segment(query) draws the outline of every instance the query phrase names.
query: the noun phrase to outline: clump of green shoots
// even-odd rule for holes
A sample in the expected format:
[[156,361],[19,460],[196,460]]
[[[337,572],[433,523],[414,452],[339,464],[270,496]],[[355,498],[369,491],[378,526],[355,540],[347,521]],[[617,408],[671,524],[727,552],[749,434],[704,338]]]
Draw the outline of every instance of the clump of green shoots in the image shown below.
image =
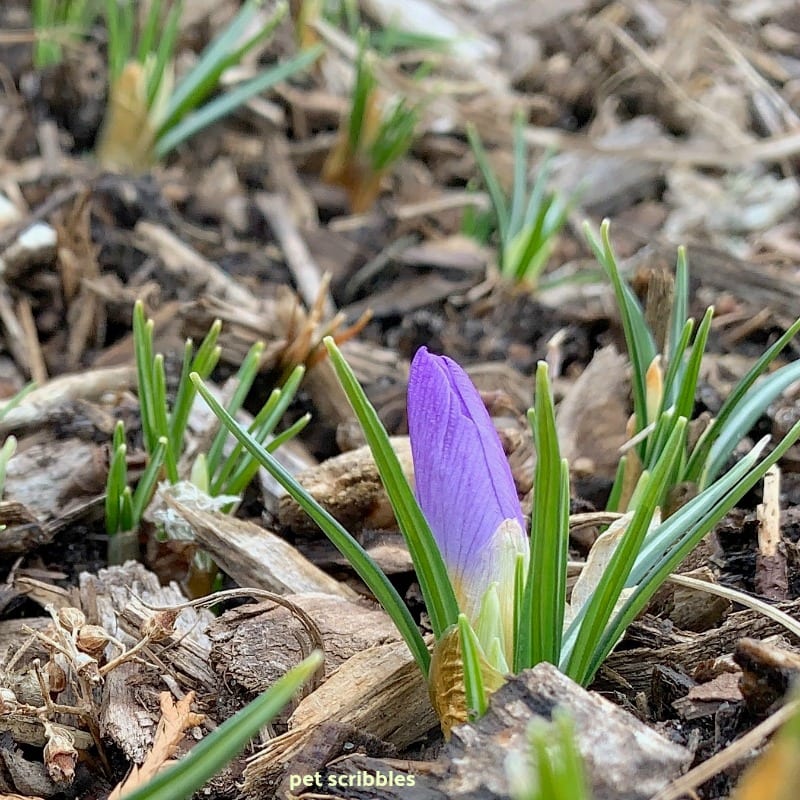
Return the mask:
[[411,104],[404,98],[397,98],[391,103],[387,103],[385,94],[380,87],[374,70],[375,54],[366,48],[366,34],[363,30],[359,38],[359,48],[355,66],[355,75],[348,116],[341,126],[336,143],[327,158],[323,167],[322,176],[327,182],[342,186],[348,194],[351,210],[355,213],[361,213],[370,209],[380,193],[381,182],[400,158],[406,154],[412,145],[419,116],[419,108]]
[[33,53],[33,61],[36,69],[42,69],[59,64],[63,57],[63,49],[64,45],[78,40],[85,35],[97,13],[96,0],[33,0],[31,7],[33,25],[36,37]]
[[[652,469],[639,476],[636,505],[624,520],[606,560],[585,581],[591,583],[581,595],[568,598],[566,576],[569,553],[569,470],[559,451],[552,397],[545,363],[537,369],[535,408],[529,415],[537,448],[528,566],[517,560],[513,608],[514,673],[548,660],[578,683],[588,684],[634,618],[645,609],[656,591],[698,543],[800,437],[800,422],[764,457],[765,440],[758,443],[738,464],[715,480],[666,521],[659,521],[658,507],[681,458],[687,419],[678,418]],[[253,454],[320,527],[350,563],[399,628],[432,691],[450,699],[461,693],[466,702],[460,722],[486,711],[491,686],[486,683],[482,658],[474,632],[455,604],[453,587],[434,539],[377,414],[332,339],[325,340],[332,363],[365,434],[411,556],[436,633],[437,645],[455,635],[459,642],[455,657],[448,657],[448,674],[434,670],[429,650],[406,605],[390,581],[359,544],[298,482],[225,411],[196,374],[192,377],[209,406],[242,445]]]
[[[106,498],[106,527],[109,538],[109,560],[115,564],[138,553],[136,534],[144,511],[152,497],[157,483],[163,479],[174,485],[187,478],[201,492],[211,497],[225,497],[224,508],[230,509],[236,504],[230,501],[244,491],[258,470],[258,461],[239,445],[226,449],[228,434],[224,428],[218,430],[207,451],[197,454],[190,466],[182,464],[188,421],[197,391],[189,376],[193,372],[208,378],[218,362],[221,350],[217,343],[221,327],[219,320],[212,325],[196,352],[192,340],[186,340],[176,394],[172,403],[168,400],[164,356],[153,352],[153,321],[146,319],[143,305],[140,300],[134,307],[133,332],[143,439],[148,462],[135,490],[130,489],[127,467],[127,449],[123,422],[118,422],[114,432]],[[290,374],[283,387],[272,392],[248,428],[250,434],[271,452],[304,428],[309,419],[307,414],[277,436],[271,435],[295,394],[304,373],[304,368],[298,365]],[[235,389],[225,406],[228,412],[234,415],[240,411],[258,373],[264,348],[263,343],[257,342],[251,347],[235,376]],[[203,567],[210,569],[208,559],[201,559]]]
[[[800,438],[800,421],[766,454],[767,437],[761,440],[732,467],[722,470],[734,444],[747,432],[768,401],[800,375],[800,362],[793,363],[756,385],[756,379],[800,328],[799,322],[766,351],[695,446],[689,447],[687,433],[710,317],[708,313],[692,341],[693,323],[687,319],[686,265],[679,268],[666,372],[654,401],[645,376],[657,358],[651,334],[632,291],[621,279],[610,247],[607,222],[602,228],[602,245],[590,235],[590,242],[616,285],[633,364],[634,406],[644,425],[652,424],[638,443],[646,467],[638,471],[625,514],[598,538],[570,595],[566,589],[569,552],[569,466],[560,454],[552,393],[546,363],[540,363],[536,371],[534,406],[528,414],[537,453],[528,551],[515,553],[513,564],[502,562],[503,580],[513,571],[513,597],[505,606],[488,590],[475,623],[460,607],[446,562],[376,412],[335,343],[328,337],[326,344],[333,367],[365,435],[411,556],[435,637],[433,656],[397,590],[361,546],[214,398],[198,375],[190,376],[215,414],[312,518],[347,559],[396,624],[425,676],[445,733],[454,725],[485,713],[490,695],[505,678],[488,659],[476,631],[485,624],[508,630],[514,648],[508,671],[516,673],[546,660],[581,685],[589,684],[631,623],[690,552]],[[659,512],[677,478],[698,475],[697,493],[664,521]],[[430,420],[430,441],[447,441],[440,427],[451,435],[468,417],[444,413]],[[464,502],[457,479],[451,483],[434,476],[436,492],[452,493],[452,502]],[[430,382],[437,392],[450,393],[449,384]],[[476,496],[476,512],[484,500]],[[447,447],[439,454],[446,463]]]
[[587,785],[581,756],[576,746],[574,726],[568,715],[556,708],[551,722],[539,719],[535,720],[529,725],[527,733],[530,758],[525,758],[522,754],[514,753],[506,760],[506,772],[509,784],[509,793],[513,800],[589,800],[590,794]]
[[306,51],[287,61],[271,68],[209,100],[216,89],[225,70],[237,64],[272,33],[286,12],[286,3],[280,3],[270,19],[263,23],[256,33],[247,33],[260,17],[262,3],[258,0],[247,0],[225,30],[207,46],[193,67],[175,85],[173,79],[173,59],[180,26],[182,2],[165,3],[161,0],[152,0],[142,23],[137,29],[138,4],[132,0],[105,0],[105,15],[108,32],[109,103],[96,154],[103,167],[128,171],[142,171],[163,158],[189,137],[227,115],[256,95],[310,65],[320,54],[319,47]]
[[480,213],[471,208],[466,213],[462,227],[464,232],[483,242],[488,241],[492,232],[496,232],[499,250],[499,268],[502,278],[514,284],[525,283],[535,286],[547,264],[557,237],[577,199],[577,193],[568,199],[546,189],[551,167],[551,156],[546,157],[532,186],[528,182],[528,155],[524,137],[524,121],[521,114],[517,114],[514,121],[513,140],[513,185],[510,199],[506,195],[494,170],[476,129],[471,125],[467,127],[467,135],[492,205],[488,213]]
[[[698,325],[688,314],[689,275],[685,249],[679,248],[671,310],[663,333],[654,331],[632,289],[622,276],[610,243],[608,221],[602,223],[599,240],[586,225],[586,233],[591,248],[611,279],[620,311],[632,370],[633,416],[631,422],[631,446],[621,460],[609,503],[609,510],[622,511],[636,506],[635,487],[641,475],[650,472],[662,453],[680,419],[693,420],[700,368],[709,336],[714,310],[709,306]],[[766,376],[767,370],[800,330],[798,318],[761,356],[726,398],[715,419],[690,438],[688,425],[680,441],[680,453],[658,505],[669,510],[679,503],[681,495],[693,495],[709,486],[728,463],[735,449],[773,400],[800,377],[800,361],[795,361]],[[656,343],[663,338],[662,348]]]

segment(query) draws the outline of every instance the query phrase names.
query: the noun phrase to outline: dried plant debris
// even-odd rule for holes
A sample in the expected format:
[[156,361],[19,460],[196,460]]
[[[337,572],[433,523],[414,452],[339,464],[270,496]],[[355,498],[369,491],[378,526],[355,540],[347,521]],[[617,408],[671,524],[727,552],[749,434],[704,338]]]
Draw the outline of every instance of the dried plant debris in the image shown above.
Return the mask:
[[190,692],[176,702],[168,692],[163,692],[160,696],[161,717],[158,723],[151,751],[140,766],[135,766],[125,780],[116,787],[109,796],[109,800],[118,800],[135,789],[144,785],[162,769],[169,765],[187,731],[200,725],[204,721],[204,716],[191,711],[195,698],[194,692]]
[[[376,465],[367,446],[337,456],[298,474],[297,478],[310,494],[320,502],[350,531],[359,532],[362,528],[385,529],[395,526],[394,515],[380,480]],[[286,495],[281,500],[279,508],[280,524],[296,533],[312,533],[318,529],[290,496]],[[407,437],[394,437],[393,446],[408,476],[413,477],[410,447]]]
[[[80,601],[86,612],[63,598],[57,607],[48,604],[49,624],[21,627],[28,637],[2,662],[3,724],[15,743],[42,747],[42,762],[53,785],[45,794],[52,795],[55,786],[70,786],[77,778],[78,761],[96,764],[104,772],[108,772],[108,742],[116,742],[135,762],[143,758],[152,741],[152,728],[142,724],[150,712],[132,687],[153,670],[163,669],[176,680],[186,680],[170,666],[180,663],[180,651],[192,647],[184,621],[176,625],[184,631],[182,640],[165,661],[161,653],[178,642],[174,636],[178,612],[144,612],[135,627],[124,628],[123,611],[131,606],[137,589],[148,598],[166,598],[151,575],[132,564],[128,570],[107,571],[104,579],[85,574]],[[196,671],[190,682],[199,688],[211,688],[212,676],[203,682],[202,671]]]

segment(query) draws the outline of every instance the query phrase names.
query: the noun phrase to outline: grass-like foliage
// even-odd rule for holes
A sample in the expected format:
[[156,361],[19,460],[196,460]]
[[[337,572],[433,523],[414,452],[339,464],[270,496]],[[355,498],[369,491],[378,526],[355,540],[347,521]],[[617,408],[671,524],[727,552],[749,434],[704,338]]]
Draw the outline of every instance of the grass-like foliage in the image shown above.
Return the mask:
[[536,720],[530,725],[527,732],[530,758],[516,756],[506,760],[506,772],[509,783],[509,792],[513,800],[590,800],[591,794],[587,785],[582,758],[576,747],[574,725],[566,713],[556,708],[551,722]]
[[567,598],[569,472],[559,453],[551,392],[545,363],[537,368],[535,406],[530,416],[537,452],[530,539],[525,535],[514,482],[488,414],[464,372],[452,361],[419,351],[413,362],[409,384],[409,428],[415,467],[416,496],[407,480],[376,413],[333,340],[325,340],[332,363],[368,441],[415,568],[436,641],[432,659],[400,595],[359,544],[217,402],[196,374],[192,376],[202,396],[228,429],[290,493],[346,557],[394,621],[430,683],[432,699],[445,728],[485,710],[488,696],[505,675],[549,660],[579,683],[588,684],[631,622],[688,553],[788,449],[800,436],[799,422],[768,456],[762,457],[766,441],[762,441],[733,468],[712,482],[670,518],[661,523],[657,509],[683,455],[687,417],[677,417],[652,465],[639,476],[634,510],[597,542],[606,555],[586,569],[582,587]]
[[[238,444],[226,452],[227,432],[223,427],[218,431],[206,452],[197,454],[188,472],[181,470],[188,420],[197,393],[194,383],[188,379],[191,372],[207,378],[219,360],[220,348],[217,343],[221,327],[220,321],[214,322],[197,350],[191,340],[186,340],[177,388],[172,403],[167,396],[167,383],[163,354],[153,352],[153,321],[146,318],[143,305],[139,300],[134,307],[133,332],[143,439],[149,461],[134,490],[130,488],[127,470],[127,448],[123,423],[119,421],[114,432],[106,496],[106,527],[113,549],[117,534],[136,530],[159,480],[165,479],[173,485],[188,477],[199,490],[213,497],[241,495],[258,470],[258,461]],[[305,371],[299,365],[290,374],[283,387],[272,392],[248,428],[250,435],[272,451],[301,430],[309,422],[307,414],[277,436],[271,435],[294,396]],[[258,373],[264,346],[258,342],[251,347],[237,372],[234,390],[225,407],[232,416],[240,411]]]
[[[638,475],[653,468],[680,418],[692,421],[700,369],[713,317],[713,306],[707,309],[699,325],[688,316],[689,273],[685,249],[679,248],[674,281],[674,297],[662,353],[657,350],[656,338],[632,289],[621,274],[610,243],[608,221],[602,224],[599,238],[586,225],[586,233],[590,245],[612,282],[620,311],[632,370],[633,432],[638,443],[622,460],[611,496],[610,510],[624,510],[630,506]],[[730,459],[734,450],[769,405],[791,384],[800,379],[800,361],[793,362],[766,376],[767,370],[800,330],[799,318],[767,349],[726,398],[715,419],[691,446],[684,433],[680,446],[680,453],[660,504],[665,504],[672,487],[688,484],[696,490],[703,490],[718,476]]]
[[475,127],[471,125],[467,127],[467,135],[491,203],[490,213],[479,213],[471,209],[466,213],[463,226],[464,232],[483,242],[490,238],[491,231],[496,231],[499,254],[500,275],[506,280],[515,284],[524,282],[535,286],[552,252],[556,239],[577,199],[577,193],[567,199],[547,189],[552,157],[546,157],[532,185],[528,181],[529,168],[527,147],[524,138],[524,120],[521,114],[517,114],[514,121],[513,134],[513,184],[510,198],[505,194]]
[[273,684],[270,688],[194,746],[189,753],[173,765],[162,771],[145,785],[125,795],[127,800],[187,800],[202,788],[205,783],[239,755],[250,740],[278,714],[314,674],[323,662],[322,653],[316,651]]
[[181,0],[171,3],[152,0],[141,25],[137,26],[139,4],[130,0],[105,0],[105,18],[108,31],[109,105],[97,149],[98,160],[107,168],[141,171],[162,159],[181,143],[199,131],[229,114],[251,98],[310,65],[320,54],[320,48],[313,48],[269,69],[211,99],[225,70],[237,64],[255,47],[269,37],[286,12],[286,3],[280,3],[269,20],[254,33],[248,33],[260,14],[263,3],[259,0],[247,0],[226,28],[208,45],[192,68],[175,84],[173,80],[173,58],[179,31],[182,6]]
[[33,0],[31,5],[32,21],[36,37],[33,53],[34,65],[36,69],[42,69],[59,64],[63,57],[63,49],[64,45],[78,40],[85,35],[97,13],[97,0]]
[[322,175],[326,181],[343,186],[348,194],[352,211],[356,213],[367,211],[374,203],[380,191],[381,181],[397,161],[407,153],[413,142],[420,109],[403,98],[398,98],[388,104],[375,74],[375,54],[366,47],[366,33],[362,31],[359,37],[359,48],[355,66],[355,74],[348,117],[343,122],[335,145],[325,162]]

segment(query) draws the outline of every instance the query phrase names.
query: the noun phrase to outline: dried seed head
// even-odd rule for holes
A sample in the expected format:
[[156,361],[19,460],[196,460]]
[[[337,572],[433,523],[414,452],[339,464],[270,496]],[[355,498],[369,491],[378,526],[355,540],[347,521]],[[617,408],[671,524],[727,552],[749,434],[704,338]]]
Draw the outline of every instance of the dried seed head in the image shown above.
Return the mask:
[[67,678],[65,670],[61,666],[51,659],[47,664],[45,668],[45,673],[47,681],[47,686],[51,697],[55,698],[66,689],[67,683]]
[[12,690],[5,687],[0,687],[0,713],[11,713],[16,710],[18,703],[16,695]]
[[101,676],[99,672],[99,666],[97,660],[89,655],[84,653],[77,653],[74,659],[74,666],[79,677],[87,681],[92,684],[99,684],[101,681]]
[[70,731],[63,726],[44,721],[46,742],[43,753],[44,761],[49,776],[55,783],[71,783],[75,774],[75,767],[78,757],[78,753],[74,745],[74,739]]
[[58,610],[58,621],[65,629],[71,632],[86,624],[86,617],[80,609],[73,607],[65,607]]
[[105,629],[98,625],[85,624],[79,628],[76,644],[79,650],[87,654],[100,661],[104,653],[109,637]]
[[141,627],[141,634],[152,641],[157,642],[162,641],[169,638],[173,632],[175,622],[179,613],[179,610],[164,610],[157,612],[151,617],[144,621]]

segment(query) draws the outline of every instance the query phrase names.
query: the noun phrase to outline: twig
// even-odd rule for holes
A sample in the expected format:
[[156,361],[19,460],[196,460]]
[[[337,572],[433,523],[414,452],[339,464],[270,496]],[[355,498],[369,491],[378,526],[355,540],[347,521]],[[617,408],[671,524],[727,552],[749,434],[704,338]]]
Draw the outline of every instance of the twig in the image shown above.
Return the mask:
[[41,385],[47,383],[48,377],[46,364],[39,340],[35,322],[29,300],[23,297],[17,304],[17,316],[23,329],[25,348],[27,353],[30,376],[36,384]]
[[26,346],[24,331],[14,311],[10,291],[5,281],[0,280],[0,322],[5,331],[5,342],[15,361],[22,371],[31,375],[29,355]]
[[[260,193],[255,198],[256,205],[264,215],[282,249],[287,265],[295,280],[299,293],[308,307],[312,307],[322,291],[323,275],[313,258],[295,224],[286,209],[286,201],[277,195]],[[322,308],[326,316],[332,316],[335,311],[335,306],[329,293],[326,291]]]
[[[50,193],[47,199],[32,212],[27,217],[23,222],[12,226],[0,233],[0,258],[6,250],[27,229],[37,222],[42,220],[61,207],[69,202],[85,189],[83,181],[74,181],[68,185]],[[38,159],[39,164],[45,166],[45,173],[49,162],[46,158]]]
[[780,624],[796,637],[800,638],[800,623],[788,614],[777,608],[761,600],[734,589],[683,575],[673,574],[668,579],[671,583],[706,592],[727,599],[756,611]]
[[763,502],[757,506],[758,534],[758,552],[756,558],[755,588],[757,592],[773,600],[787,599],[788,593],[788,584],[786,554],[782,547],[780,520],[780,468],[775,464],[765,474],[763,482]]
[[136,224],[135,231],[137,242],[142,249],[151,254],[156,255],[163,261],[164,267],[186,286],[199,294],[203,291],[247,309],[254,307],[255,299],[250,292],[214,263],[205,258],[163,226],[145,221],[141,221]]
[[705,119],[708,123],[716,128],[726,129],[731,139],[736,146],[748,145],[752,140],[727,118],[708,109],[689,95],[668,72],[661,67],[634,39],[631,35],[615,24],[601,20],[598,24],[608,30],[621,46],[629,51],[640,63],[644,68],[662,82],[664,86],[674,97],[683,108],[692,108],[697,116]]
[[776,464],[765,473],[763,481],[763,502],[757,506],[758,532],[758,548],[761,555],[768,557],[774,557],[777,553],[781,539],[780,530],[780,471]]

